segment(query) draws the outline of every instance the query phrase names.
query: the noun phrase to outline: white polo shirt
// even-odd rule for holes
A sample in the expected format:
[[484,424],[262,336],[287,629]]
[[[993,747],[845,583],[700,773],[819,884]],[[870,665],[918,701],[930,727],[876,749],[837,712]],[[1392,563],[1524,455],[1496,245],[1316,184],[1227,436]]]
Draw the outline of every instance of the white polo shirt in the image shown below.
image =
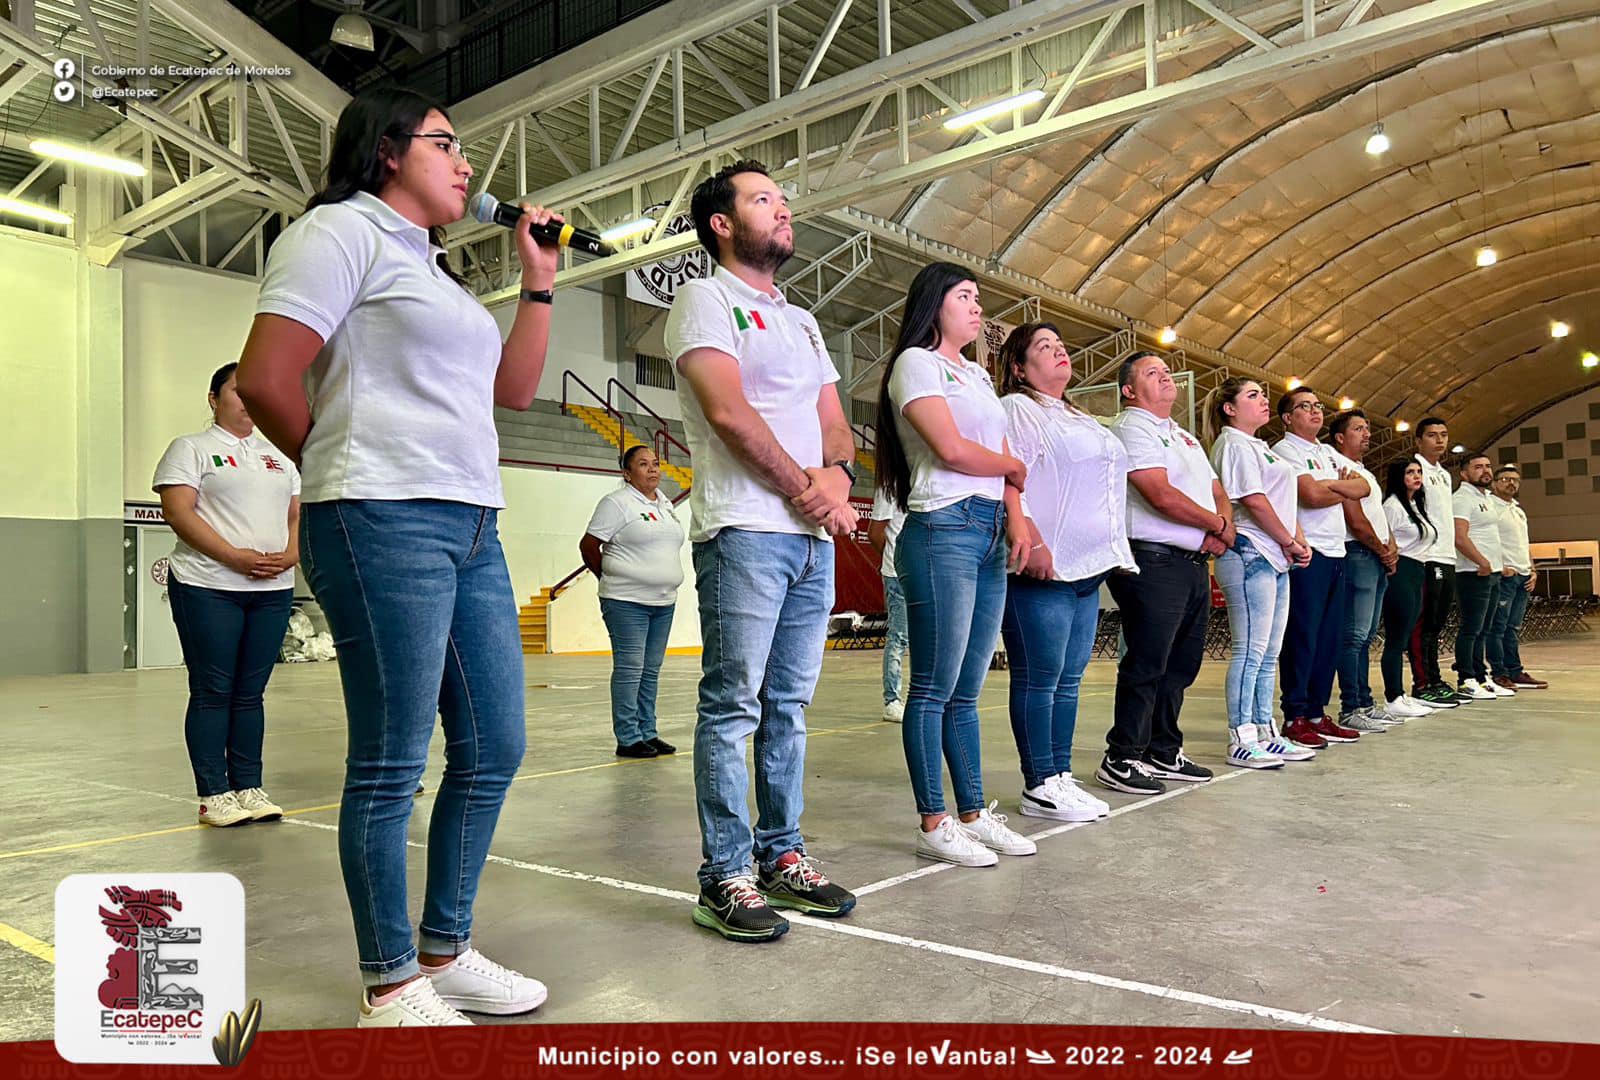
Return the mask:
[[472,294],[443,273],[427,232],[372,195],[361,191],[343,202],[320,206],[301,216],[273,243],[255,312],[286,317],[313,329],[325,343],[305,377],[313,424],[303,448],[304,501],[436,499],[497,508],[505,506],[498,467],[499,449],[493,414],[495,378],[503,345],[494,319]]
[[[1389,541],[1391,532],[1386,513],[1383,509],[1383,495],[1382,490],[1374,474],[1360,463],[1334,450],[1336,462],[1340,467],[1350,470],[1363,478],[1368,483],[1368,493],[1360,502],[1361,510],[1380,541],[1386,545]],[[1352,541],[1356,539],[1353,534],[1349,534],[1347,524],[1347,533]]]
[[[1497,573],[1503,568],[1500,538],[1500,506],[1506,505],[1490,492],[1463,482],[1453,495],[1453,515],[1455,519],[1467,521],[1468,527],[1468,538],[1489,563],[1492,572]],[[1454,562],[1457,572],[1477,573],[1477,566],[1458,551]]]
[[1430,518],[1423,516],[1424,526],[1420,527],[1411,518],[1396,496],[1390,495],[1383,503],[1383,508],[1400,556],[1426,563],[1434,545],[1438,530]]
[[882,553],[881,576],[888,578],[897,577],[894,561],[895,545],[905,519],[905,514],[894,501],[888,498],[881,487],[875,489],[871,517],[872,521],[884,521],[888,523],[885,535],[885,545]]
[[1248,538],[1259,553],[1280,573],[1289,570],[1289,560],[1281,545],[1264,528],[1241,501],[1246,496],[1263,494],[1284,528],[1292,537],[1296,529],[1298,505],[1297,480],[1299,473],[1295,464],[1270,449],[1265,441],[1231,426],[1222,429],[1213,445],[1210,460],[1234,508],[1234,521],[1237,531]]
[[999,502],[1004,496],[1005,478],[974,476],[948,469],[903,413],[907,405],[920,398],[939,397],[945,401],[961,436],[999,454],[1003,449],[1006,430],[1006,414],[995,393],[990,376],[983,366],[965,358],[954,362],[929,349],[911,347],[895,358],[887,391],[895,409],[895,423],[911,472],[911,488],[906,504],[911,512],[930,512],[976,495]]
[[1011,452],[1029,468],[1022,500],[1024,512],[1035,524],[1052,557],[1054,581],[1081,581],[1120,567],[1138,572],[1127,538],[1127,491],[1128,455],[1121,442],[1090,415],[1069,407],[1062,400],[1041,399],[1025,391],[1000,399],[1007,415],[1007,436]]
[[1431,522],[1440,525],[1439,534],[1435,539],[1425,561],[1435,563],[1454,564],[1456,560],[1452,523],[1453,503],[1452,482],[1449,471],[1443,465],[1431,464],[1419,453],[1415,457],[1423,471],[1423,490],[1424,504]]
[[[691,350],[707,347],[733,356],[739,365],[744,396],[771,430],[778,444],[802,468],[823,466],[823,438],[816,404],[823,387],[840,379],[813,315],[789,304],[781,294],[769,295],[746,284],[720,265],[711,277],[685,282],[677,292],[665,327],[664,342],[675,365]],[[787,497],[756,476],[711,427],[687,378],[677,379],[677,391],[695,472],[691,493],[692,541],[711,540],[724,527],[830,538],[796,509]]]
[[[289,458],[256,432],[241,440],[215,424],[204,431],[179,437],[172,442],[156,467],[151,487],[158,492],[166,486],[188,486],[197,490],[196,515],[232,546],[268,553],[282,552],[288,549],[288,511],[290,500],[301,493],[301,476]],[[228,591],[271,591],[295,587],[293,569],[269,579],[253,579],[188,546],[180,537],[169,561],[173,573],[182,584]]]
[[1503,565],[1511,568],[1521,575],[1531,574],[1532,570],[1527,517],[1517,500],[1506,501],[1494,496],[1500,503],[1499,533]]
[[600,598],[626,601],[653,606],[673,605],[684,576],[681,553],[685,535],[669,498],[658,489],[654,499],[648,498],[629,482],[623,481],[617,489],[601,498],[585,531],[604,543],[598,591]]
[[[1154,468],[1165,469],[1169,483],[1204,509],[1215,510],[1213,486],[1217,478],[1199,441],[1169,418],[1163,419],[1144,409],[1135,406],[1127,408],[1112,421],[1110,430],[1122,443],[1128,455],[1128,468],[1131,473]],[[1128,539],[1162,543],[1193,551],[1201,550],[1206,533],[1203,529],[1178,523],[1156,512],[1130,482],[1127,494]]]
[[[1344,520],[1342,504],[1338,503],[1331,506],[1319,508],[1300,506],[1299,521],[1308,543],[1315,552],[1330,558],[1344,558],[1348,533]],[[1318,480],[1338,480],[1338,461],[1343,459],[1332,448],[1289,433],[1271,448],[1293,463],[1302,475],[1308,475]]]

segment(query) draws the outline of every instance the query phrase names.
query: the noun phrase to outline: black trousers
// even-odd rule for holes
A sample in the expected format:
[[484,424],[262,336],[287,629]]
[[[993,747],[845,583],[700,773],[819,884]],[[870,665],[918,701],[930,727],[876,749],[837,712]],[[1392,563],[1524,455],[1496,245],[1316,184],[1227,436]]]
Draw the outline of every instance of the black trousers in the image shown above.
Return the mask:
[[1185,692],[1197,675],[1203,659],[1205,634],[1210,614],[1209,576],[1205,565],[1159,550],[1134,548],[1134,558],[1141,572],[1136,576],[1112,574],[1106,582],[1119,607],[1126,651],[1120,660],[1114,702],[1114,723],[1107,736],[1107,756],[1113,759],[1155,757],[1171,762],[1183,744],[1178,722]]
[[1460,679],[1486,680],[1488,676],[1486,661],[1486,634],[1494,603],[1498,595],[1500,574],[1480,575],[1473,573],[1458,573],[1456,587],[1461,609],[1460,622],[1456,640],[1454,668]]
[[1384,599],[1385,642],[1381,660],[1385,699],[1391,701],[1404,694],[1403,656],[1420,619],[1423,603],[1424,564],[1414,559],[1402,556],[1390,580]]
[[1417,629],[1412,636],[1409,650],[1412,668],[1414,690],[1419,690],[1446,682],[1441,676],[1439,661],[1440,638],[1454,601],[1455,565],[1429,561],[1424,566],[1422,613]]

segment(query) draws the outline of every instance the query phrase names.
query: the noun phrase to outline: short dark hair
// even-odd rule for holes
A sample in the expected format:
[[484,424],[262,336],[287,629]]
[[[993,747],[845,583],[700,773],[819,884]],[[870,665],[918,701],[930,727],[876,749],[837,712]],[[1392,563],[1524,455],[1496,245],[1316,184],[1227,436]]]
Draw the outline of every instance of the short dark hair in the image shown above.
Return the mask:
[[636,443],[630,446],[622,452],[619,458],[619,463],[622,469],[626,469],[630,467],[632,459],[641,451],[646,451],[652,448],[645,443]]
[[1465,453],[1459,460],[1458,468],[1464,469],[1469,466],[1475,461],[1481,459],[1492,461],[1491,457],[1485,450]]
[[214,396],[219,394],[221,389],[231,375],[233,375],[239,365],[235,362],[230,362],[218,368],[211,377],[209,395]]
[[691,199],[690,212],[699,241],[712,258],[720,263],[718,237],[710,224],[712,216],[731,213],[736,194],[732,178],[743,173],[758,173],[764,176],[771,176],[764,163],[750,159],[743,159],[726,166],[697,186]]
[[1121,363],[1118,372],[1119,397],[1122,390],[1131,385],[1137,365],[1147,359],[1163,359],[1160,355],[1152,351],[1139,351]]
[[1355,418],[1367,419],[1365,412],[1357,407],[1339,412],[1329,423],[1328,432],[1330,441],[1335,437],[1341,435]]
[[1419,439],[1428,428],[1435,426],[1447,426],[1446,421],[1435,416],[1430,416],[1420,420],[1415,429],[1414,438]]
[[1301,385],[1283,393],[1277,402],[1276,413],[1280,420],[1291,413],[1295,396],[1302,393],[1309,393],[1316,399],[1318,395],[1315,390],[1307,385]]
[[1496,468],[1494,475],[1496,480],[1507,474],[1514,473],[1520,477],[1520,469],[1515,463],[1506,463]]

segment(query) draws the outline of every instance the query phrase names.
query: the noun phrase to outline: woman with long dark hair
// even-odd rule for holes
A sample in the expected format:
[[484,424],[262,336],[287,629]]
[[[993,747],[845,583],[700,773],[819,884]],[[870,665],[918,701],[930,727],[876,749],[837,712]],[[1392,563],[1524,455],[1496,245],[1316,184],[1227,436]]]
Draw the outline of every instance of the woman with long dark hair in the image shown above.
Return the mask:
[[[881,487],[907,514],[895,550],[896,569],[906,600],[912,671],[903,722],[903,742],[921,823],[916,850],[919,855],[965,866],[993,866],[999,854],[1030,855],[1037,846],[1007,827],[1005,817],[984,804],[977,699],[994,652],[1002,616],[1008,566],[1019,565],[1029,545],[1018,502],[1027,468],[1008,452],[1005,415],[986,369],[961,354],[981,334],[983,318],[976,283],[966,269],[937,262],[918,272],[908,291],[899,335],[885,370],[879,399],[877,456]],[[955,786],[960,822],[946,812],[940,768],[941,746]]]
[[[468,1025],[459,1010],[505,1015],[530,1011],[547,997],[543,984],[498,965],[472,946],[472,904],[503,801],[525,747],[524,674],[515,601],[496,526],[502,496],[493,408],[530,405],[546,358],[557,251],[534,242],[528,224],[553,219],[543,208],[528,207],[512,236],[523,269],[520,305],[504,344],[493,318],[445,263],[441,229],[464,215],[472,171],[443,109],[402,88],[374,88],[358,94],[339,116],[325,187],[273,246],[239,373],[240,392],[263,431],[303,466],[302,554],[308,579],[335,636],[348,723],[347,769],[339,823],[340,860],[354,920],[363,983],[357,1026]],[[447,760],[429,828],[425,895],[417,944],[413,944],[406,890],[407,826],[437,713],[443,718]]]
[[261,437],[236,390],[235,363],[228,363],[212,374],[208,399],[214,421],[205,431],[176,438],[158,463],[152,485],[161,500],[163,517],[179,538],[170,560],[168,595],[187,670],[190,694],[185,720],[185,739],[199,797],[199,823],[217,828],[280,819],[284,811],[263,791],[264,691],[282,646],[294,596],[294,567],[298,561],[299,473],[280,450]]
[[1002,628],[1010,670],[1009,714],[1024,781],[1018,809],[1027,816],[1086,823],[1109,814],[1109,805],[1080,788],[1070,769],[1081,682],[1097,636],[1101,583],[1112,570],[1136,570],[1126,531],[1127,452],[1099,421],[1068,402],[1064,393],[1073,373],[1071,358],[1053,323],[1025,323],[1011,332],[1000,349],[1001,402],[1007,416],[1007,445],[1028,470],[1028,491],[1023,510],[1030,543],[1027,564],[1008,579]]
[[[1385,475],[1383,509],[1399,552],[1398,564],[1389,581],[1383,608],[1385,641],[1380,664],[1385,688],[1386,712],[1402,718],[1421,717],[1437,710],[1456,708],[1456,703],[1427,702],[1404,693],[1404,663],[1407,646],[1422,613],[1425,563],[1439,533],[1439,526],[1432,521],[1426,505],[1423,464],[1413,456],[1390,463]],[[1440,510],[1449,521],[1449,507]]]

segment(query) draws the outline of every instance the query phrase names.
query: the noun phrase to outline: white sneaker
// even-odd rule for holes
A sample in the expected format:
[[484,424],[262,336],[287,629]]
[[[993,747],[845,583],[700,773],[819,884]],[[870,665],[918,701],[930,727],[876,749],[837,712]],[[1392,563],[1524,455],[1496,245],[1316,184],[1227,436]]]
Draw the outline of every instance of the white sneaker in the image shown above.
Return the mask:
[[1431,715],[1436,712],[1443,711],[1428,702],[1410,695],[1404,695],[1396,699],[1396,703],[1403,702],[1405,706],[1413,710],[1416,717]]
[[1433,710],[1421,710],[1403,695],[1387,702],[1383,707],[1387,715],[1392,719],[1412,719],[1425,715]]
[[1272,724],[1267,725],[1256,725],[1258,744],[1269,753],[1275,755],[1285,762],[1296,762],[1313,760],[1318,754],[1314,748],[1303,746],[1284,737],[1276,731]]
[[234,792],[238,805],[250,814],[252,821],[265,821],[276,820],[282,817],[284,813],[283,808],[271,801],[263,789],[258,787]]
[[1492,679],[1490,679],[1481,684],[1495,694],[1496,697],[1505,697],[1516,696],[1516,690],[1509,688],[1500,685]]
[[236,793],[230,791],[202,798],[198,812],[198,820],[200,824],[216,827],[228,827],[247,824],[253,820],[252,813],[240,805]]
[[960,827],[954,816],[948,815],[930,832],[919,828],[916,849],[916,855],[968,867],[982,867],[993,866],[998,863],[998,856],[976,840],[964,829]]
[[430,974],[425,971],[442,1001],[454,1010],[495,1015],[516,1015],[531,1011],[545,1002],[549,992],[543,983],[501,966],[470,947],[440,972]]
[[903,701],[897,699],[892,701],[885,703],[882,714],[882,719],[887,722],[896,723],[903,723],[904,707]]
[[1476,700],[1490,700],[1495,699],[1497,695],[1475,679],[1462,679],[1459,685],[1460,692],[1467,695]]
[[1234,729],[1231,734],[1227,758],[1229,764],[1237,767],[1251,769],[1275,769],[1284,767],[1284,758],[1268,750],[1258,742],[1257,726],[1247,725]]
[[1099,814],[1095,807],[1084,804],[1053,781],[1057,778],[1051,777],[1033,788],[1025,788],[1019,800],[1019,810],[1025,816],[1045,818],[1069,822],[1090,822],[1098,819]]
[[1038,850],[1034,842],[1007,827],[1008,816],[994,812],[999,802],[995,800],[979,811],[979,816],[972,822],[959,822],[961,829],[984,846],[1000,854],[1019,856],[1034,855]]
[[1066,797],[1085,805],[1091,806],[1095,809],[1097,817],[1101,818],[1109,816],[1111,809],[1110,805],[1083,788],[1070,773],[1062,773],[1050,778],[1047,783],[1066,789]]
[[398,996],[382,1005],[372,1005],[367,994],[363,993],[356,1026],[360,1028],[376,1027],[457,1026],[473,1026],[472,1021],[443,1001],[435,989],[431,979],[423,977],[408,982]]

